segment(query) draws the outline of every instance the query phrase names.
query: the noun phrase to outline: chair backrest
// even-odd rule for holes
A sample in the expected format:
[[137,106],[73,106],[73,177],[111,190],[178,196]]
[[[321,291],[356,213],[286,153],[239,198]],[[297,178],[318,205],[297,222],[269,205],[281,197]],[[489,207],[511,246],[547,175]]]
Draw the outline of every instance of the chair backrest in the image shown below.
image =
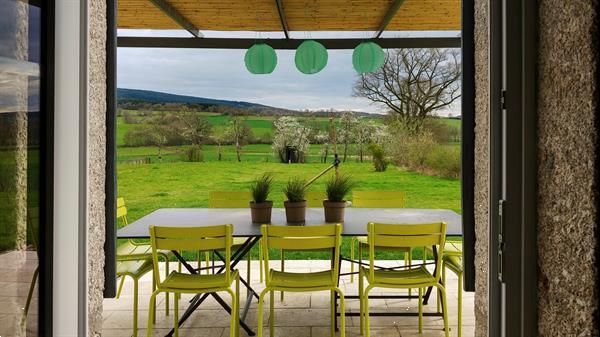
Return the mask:
[[307,207],[323,207],[323,202],[327,197],[325,192],[323,191],[307,191],[305,194],[305,198],[307,202]]
[[337,276],[339,272],[339,262],[342,226],[339,224],[326,224],[328,225],[292,226],[262,225],[261,230],[263,238],[262,244],[265,275],[267,275],[267,283],[270,282],[269,271],[269,249],[293,250],[297,251],[308,250],[321,250],[332,249],[333,275],[337,281]]
[[[370,222],[367,226],[369,249],[370,271],[370,279],[374,278],[374,263],[376,247],[394,248],[436,246],[438,255],[437,263],[437,270],[441,271],[442,258],[446,235],[446,230],[447,224],[443,222],[420,224],[392,224],[376,223]],[[440,272],[435,276],[439,281]]]
[[155,279],[160,283],[160,275],[158,267],[158,250],[168,250],[180,252],[187,251],[202,251],[225,250],[225,272],[228,282],[230,278],[230,263],[233,227],[230,223],[225,225],[221,225],[201,227],[165,227],[151,226],[149,227],[151,241],[154,272]]
[[124,227],[128,225],[127,212],[127,207],[126,209],[124,198],[120,197],[118,198],[117,199],[117,208],[116,213],[117,219],[120,219],[123,223]]
[[404,208],[406,204],[406,197],[404,192],[400,191],[354,191],[353,193],[352,206],[360,208]]
[[252,197],[251,193],[248,191],[209,191],[209,208],[248,208]]

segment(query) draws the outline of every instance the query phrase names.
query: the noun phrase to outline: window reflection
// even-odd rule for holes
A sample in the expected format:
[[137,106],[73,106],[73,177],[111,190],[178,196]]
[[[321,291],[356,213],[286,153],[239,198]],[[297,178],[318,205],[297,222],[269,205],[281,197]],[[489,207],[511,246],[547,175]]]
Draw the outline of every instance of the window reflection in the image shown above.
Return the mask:
[[37,336],[38,298],[38,261],[39,223],[40,131],[40,84],[40,25],[41,13],[40,9],[23,1],[9,0],[0,0],[0,72],[0,308],[0,336]]

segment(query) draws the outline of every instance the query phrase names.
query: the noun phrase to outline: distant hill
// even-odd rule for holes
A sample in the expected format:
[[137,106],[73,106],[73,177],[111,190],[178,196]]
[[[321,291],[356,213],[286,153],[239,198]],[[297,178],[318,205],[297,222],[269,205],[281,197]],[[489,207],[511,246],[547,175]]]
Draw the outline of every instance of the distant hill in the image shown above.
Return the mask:
[[[307,112],[263,105],[261,104],[243,101],[236,101],[199,97],[173,94],[161,92],[146,90],[123,88],[117,88],[117,97],[118,103],[122,105],[128,103],[139,103],[162,104],[168,103],[196,105],[205,106],[221,106],[245,109],[249,110],[254,114],[268,116],[303,116],[308,114]],[[309,113],[316,116],[328,117],[333,114],[324,110],[322,111],[313,111]],[[379,117],[378,115],[374,115],[363,112],[356,112],[356,114],[363,116]],[[335,111],[334,116],[342,112]]]
[[137,101],[153,103],[174,103],[193,104],[225,106],[229,106],[239,108],[250,108],[257,107],[268,108],[268,106],[244,101],[237,101],[223,100],[200,97],[172,94],[161,92],[145,90],[121,88],[117,88],[117,97],[118,101]]

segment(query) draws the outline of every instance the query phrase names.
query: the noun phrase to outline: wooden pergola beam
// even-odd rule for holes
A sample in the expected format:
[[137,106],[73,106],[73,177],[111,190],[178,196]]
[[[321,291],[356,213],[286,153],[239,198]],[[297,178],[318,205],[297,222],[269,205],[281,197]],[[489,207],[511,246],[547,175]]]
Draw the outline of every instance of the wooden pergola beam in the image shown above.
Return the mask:
[[282,28],[286,39],[289,39],[289,30],[287,22],[283,8],[282,4],[282,0],[275,0],[278,11],[279,16]]
[[385,17],[384,18],[380,24],[376,34],[374,37],[379,38],[390,22],[396,14],[399,9],[403,3],[405,1],[403,0],[395,0],[386,13]]
[[203,37],[198,28],[194,25],[188,20],[184,17],[172,6],[165,0],[148,0],[153,4],[161,11],[169,17],[174,21],[180,26],[194,36],[194,37],[199,38]]
[[[162,37],[136,37],[124,36],[118,38],[117,43],[119,47],[152,48],[187,48],[210,49],[245,49],[249,48],[256,43],[256,39],[242,38],[204,38],[200,39],[192,38]],[[431,37],[413,38],[405,37],[403,38],[380,38],[371,40],[378,44],[383,48],[461,48],[461,37]],[[353,49],[365,39],[358,39],[348,38],[346,39],[314,39],[322,44],[328,49],[332,50],[337,49]],[[262,41],[275,49],[288,50],[294,50],[306,39],[265,39]]]

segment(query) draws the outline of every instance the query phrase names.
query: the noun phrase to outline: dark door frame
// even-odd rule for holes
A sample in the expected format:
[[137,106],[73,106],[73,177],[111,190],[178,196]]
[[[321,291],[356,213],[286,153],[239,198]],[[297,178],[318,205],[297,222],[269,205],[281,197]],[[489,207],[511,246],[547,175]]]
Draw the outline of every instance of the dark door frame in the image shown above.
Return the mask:
[[495,0],[489,1],[490,56],[490,197],[489,314],[488,336],[537,336],[537,331],[537,163],[536,59],[537,51],[537,23],[536,19],[537,5],[536,1]]

